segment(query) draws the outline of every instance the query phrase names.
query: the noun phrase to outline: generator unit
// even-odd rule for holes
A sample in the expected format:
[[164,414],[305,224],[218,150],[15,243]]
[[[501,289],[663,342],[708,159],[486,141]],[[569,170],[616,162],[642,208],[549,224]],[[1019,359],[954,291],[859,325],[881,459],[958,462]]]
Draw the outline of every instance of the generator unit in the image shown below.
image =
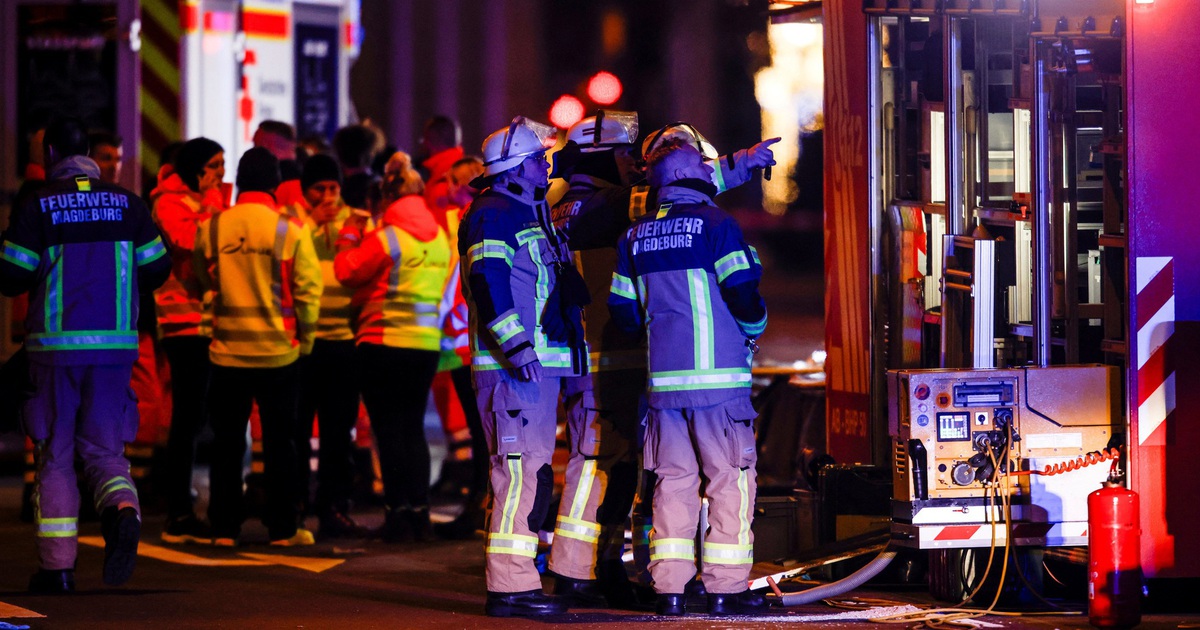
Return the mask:
[[1107,478],[1111,449],[1124,440],[1113,428],[1118,371],[1112,366],[1085,365],[1079,366],[955,370],[941,369],[889,371],[889,423],[894,449],[893,539],[897,544],[924,549],[981,547],[1005,540],[1008,529],[996,491],[1004,492],[1010,502],[1014,544],[1058,546],[1087,544],[1087,494]]

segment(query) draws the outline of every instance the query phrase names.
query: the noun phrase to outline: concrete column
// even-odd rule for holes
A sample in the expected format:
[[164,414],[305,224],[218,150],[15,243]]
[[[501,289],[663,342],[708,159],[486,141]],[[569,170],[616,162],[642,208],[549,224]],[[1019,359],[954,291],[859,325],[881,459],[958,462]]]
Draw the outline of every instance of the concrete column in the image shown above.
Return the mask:
[[717,64],[715,45],[716,0],[692,0],[688,5],[688,10],[669,11],[666,58],[669,112],[672,119],[689,122],[710,138],[717,135],[717,110],[714,99],[720,98],[719,87],[716,83],[714,75]]
[[389,82],[386,90],[389,104],[389,114],[387,132],[390,139],[403,139],[415,137],[417,123],[414,119],[415,104],[414,97],[414,51],[415,30],[418,25],[414,24],[414,0],[395,0],[389,4],[387,32],[388,49],[387,64],[379,80]]

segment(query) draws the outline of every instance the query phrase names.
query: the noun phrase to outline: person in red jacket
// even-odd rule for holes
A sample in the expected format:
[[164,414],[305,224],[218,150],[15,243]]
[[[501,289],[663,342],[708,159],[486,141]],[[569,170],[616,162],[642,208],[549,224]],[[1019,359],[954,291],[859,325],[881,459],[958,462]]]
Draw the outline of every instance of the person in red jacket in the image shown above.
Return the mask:
[[201,137],[187,141],[175,156],[174,169],[151,194],[154,218],[164,234],[172,262],[171,276],[155,294],[157,316],[162,348],[166,354],[172,377],[172,411],[163,488],[167,501],[168,520],[162,534],[162,541],[174,544],[190,543],[211,544],[209,526],[195,515],[192,500],[192,477],[196,438],[205,421],[205,402],[211,368],[208,351],[211,333],[210,295],[199,287],[192,265],[192,257],[198,224],[225,207],[221,189],[225,173],[224,150],[217,142]]
[[385,521],[381,534],[385,541],[426,540],[432,536],[429,513],[430,455],[424,432],[424,415],[431,384],[437,368],[441,338],[439,306],[449,270],[450,254],[447,238],[422,199],[423,183],[416,172],[409,168],[384,180],[385,209],[380,228],[364,236],[352,224],[343,229],[342,249],[334,259],[335,278],[345,286],[357,288],[351,304],[356,309],[356,354],[361,373],[359,381],[377,443],[384,485]]
[[[461,143],[461,129],[457,121],[445,115],[435,115],[425,122],[419,146],[419,152],[426,156],[421,162],[421,166],[428,174],[424,196],[429,207],[435,209],[447,205],[450,188],[447,177],[453,165],[465,156]],[[436,216],[440,223],[444,217]]]

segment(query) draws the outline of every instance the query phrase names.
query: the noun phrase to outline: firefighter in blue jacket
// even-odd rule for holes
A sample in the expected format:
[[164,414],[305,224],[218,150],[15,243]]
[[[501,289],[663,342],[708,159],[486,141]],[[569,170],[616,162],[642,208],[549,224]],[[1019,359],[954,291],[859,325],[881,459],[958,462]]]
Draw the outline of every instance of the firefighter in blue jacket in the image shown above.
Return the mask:
[[140,507],[123,446],[136,435],[138,424],[137,402],[130,388],[131,371],[138,354],[137,329],[139,295],[159,287],[170,272],[170,260],[148,210],[138,196],[118,186],[101,182],[99,167],[87,156],[87,135],[79,120],[64,119],[49,126],[43,139],[49,173],[48,182],[20,200],[14,211],[0,251],[0,293],[11,296],[30,291],[26,344],[32,392],[23,409],[23,425],[37,452],[35,518],[40,568],[30,581],[31,592],[71,592],[74,588],[79,500],[74,463],[78,454],[101,517],[105,548],[103,575],[105,584],[119,585],[128,580],[134,567],[140,532]]
[[[565,595],[576,605],[630,606],[635,601],[623,564],[624,524],[634,498],[642,446],[640,428],[645,411],[646,357],[640,334],[626,332],[610,322],[606,303],[617,256],[615,246],[620,235],[653,204],[654,193],[638,165],[638,120],[635,112],[601,110],[594,116],[585,118],[568,129],[566,146],[556,154],[553,176],[564,177],[571,187],[553,207],[554,224],[566,235],[592,299],[584,310],[585,334],[591,352],[589,375],[565,381],[563,398],[567,412],[570,456],[548,569],[556,575],[555,594]],[[774,165],[771,139],[719,159],[715,150],[692,125],[676,122],[650,133],[644,146],[647,152],[672,139],[686,140],[705,152],[713,168],[711,178],[720,192],[748,181],[755,169]],[[633,518],[635,563],[642,579],[649,556],[649,491],[645,491]],[[653,484],[653,475],[646,475],[645,483]]]
[[460,227],[459,247],[463,289],[469,308],[472,377],[491,455],[490,483],[495,497],[488,529],[486,552],[487,614],[494,616],[557,614],[566,610],[563,601],[543,593],[535,561],[538,543],[537,532],[549,509],[553,484],[551,461],[555,440],[557,406],[563,377],[586,374],[587,349],[582,337],[580,306],[586,299],[586,290],[573,265],[563,237],[553,228],[545,198],[548,165],[544,151],[555,142],[555,129],[518,116],[509,126],[490,135],[482,145],[487,189],[473,202]]
[[647,158],[649,182],[659,190],[654,212],[633,224],[617,244],[618,260],[608,301],[614,321],[628,331],[647,330],[648,416],[644,452],[644,467],[656,474],[650,568],[661,614],[683,615],[685,608],[684,586],[695,574],[695,541],[700,505],[700,475],[709,501],[709,529],[703,545],[701,578],[707,589],[709,614],[750,613],[766,607],[762,597],[745,589],[754,554],[751,526],[755,496],[756,457],[750,396],[752,347],[766,327],[766,309],[757,289],[762,270],[754,250],[745,243],[736,222],[713,204],[712,168],[693,144],[681,138],[662,142]]

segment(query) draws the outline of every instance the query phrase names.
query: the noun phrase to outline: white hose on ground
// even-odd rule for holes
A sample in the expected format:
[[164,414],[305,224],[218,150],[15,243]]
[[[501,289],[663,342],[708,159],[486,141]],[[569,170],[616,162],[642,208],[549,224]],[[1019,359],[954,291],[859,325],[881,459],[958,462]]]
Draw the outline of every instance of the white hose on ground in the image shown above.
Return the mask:
[[826,584],[803,591],[782,595],[782,605],[786,607],[803,605],[842,595],[861,586],[884,570],[896,556],[898,552],[894,550],[889,550],[885,548],[879,555],[867,564],[852,574],[838,581]]

